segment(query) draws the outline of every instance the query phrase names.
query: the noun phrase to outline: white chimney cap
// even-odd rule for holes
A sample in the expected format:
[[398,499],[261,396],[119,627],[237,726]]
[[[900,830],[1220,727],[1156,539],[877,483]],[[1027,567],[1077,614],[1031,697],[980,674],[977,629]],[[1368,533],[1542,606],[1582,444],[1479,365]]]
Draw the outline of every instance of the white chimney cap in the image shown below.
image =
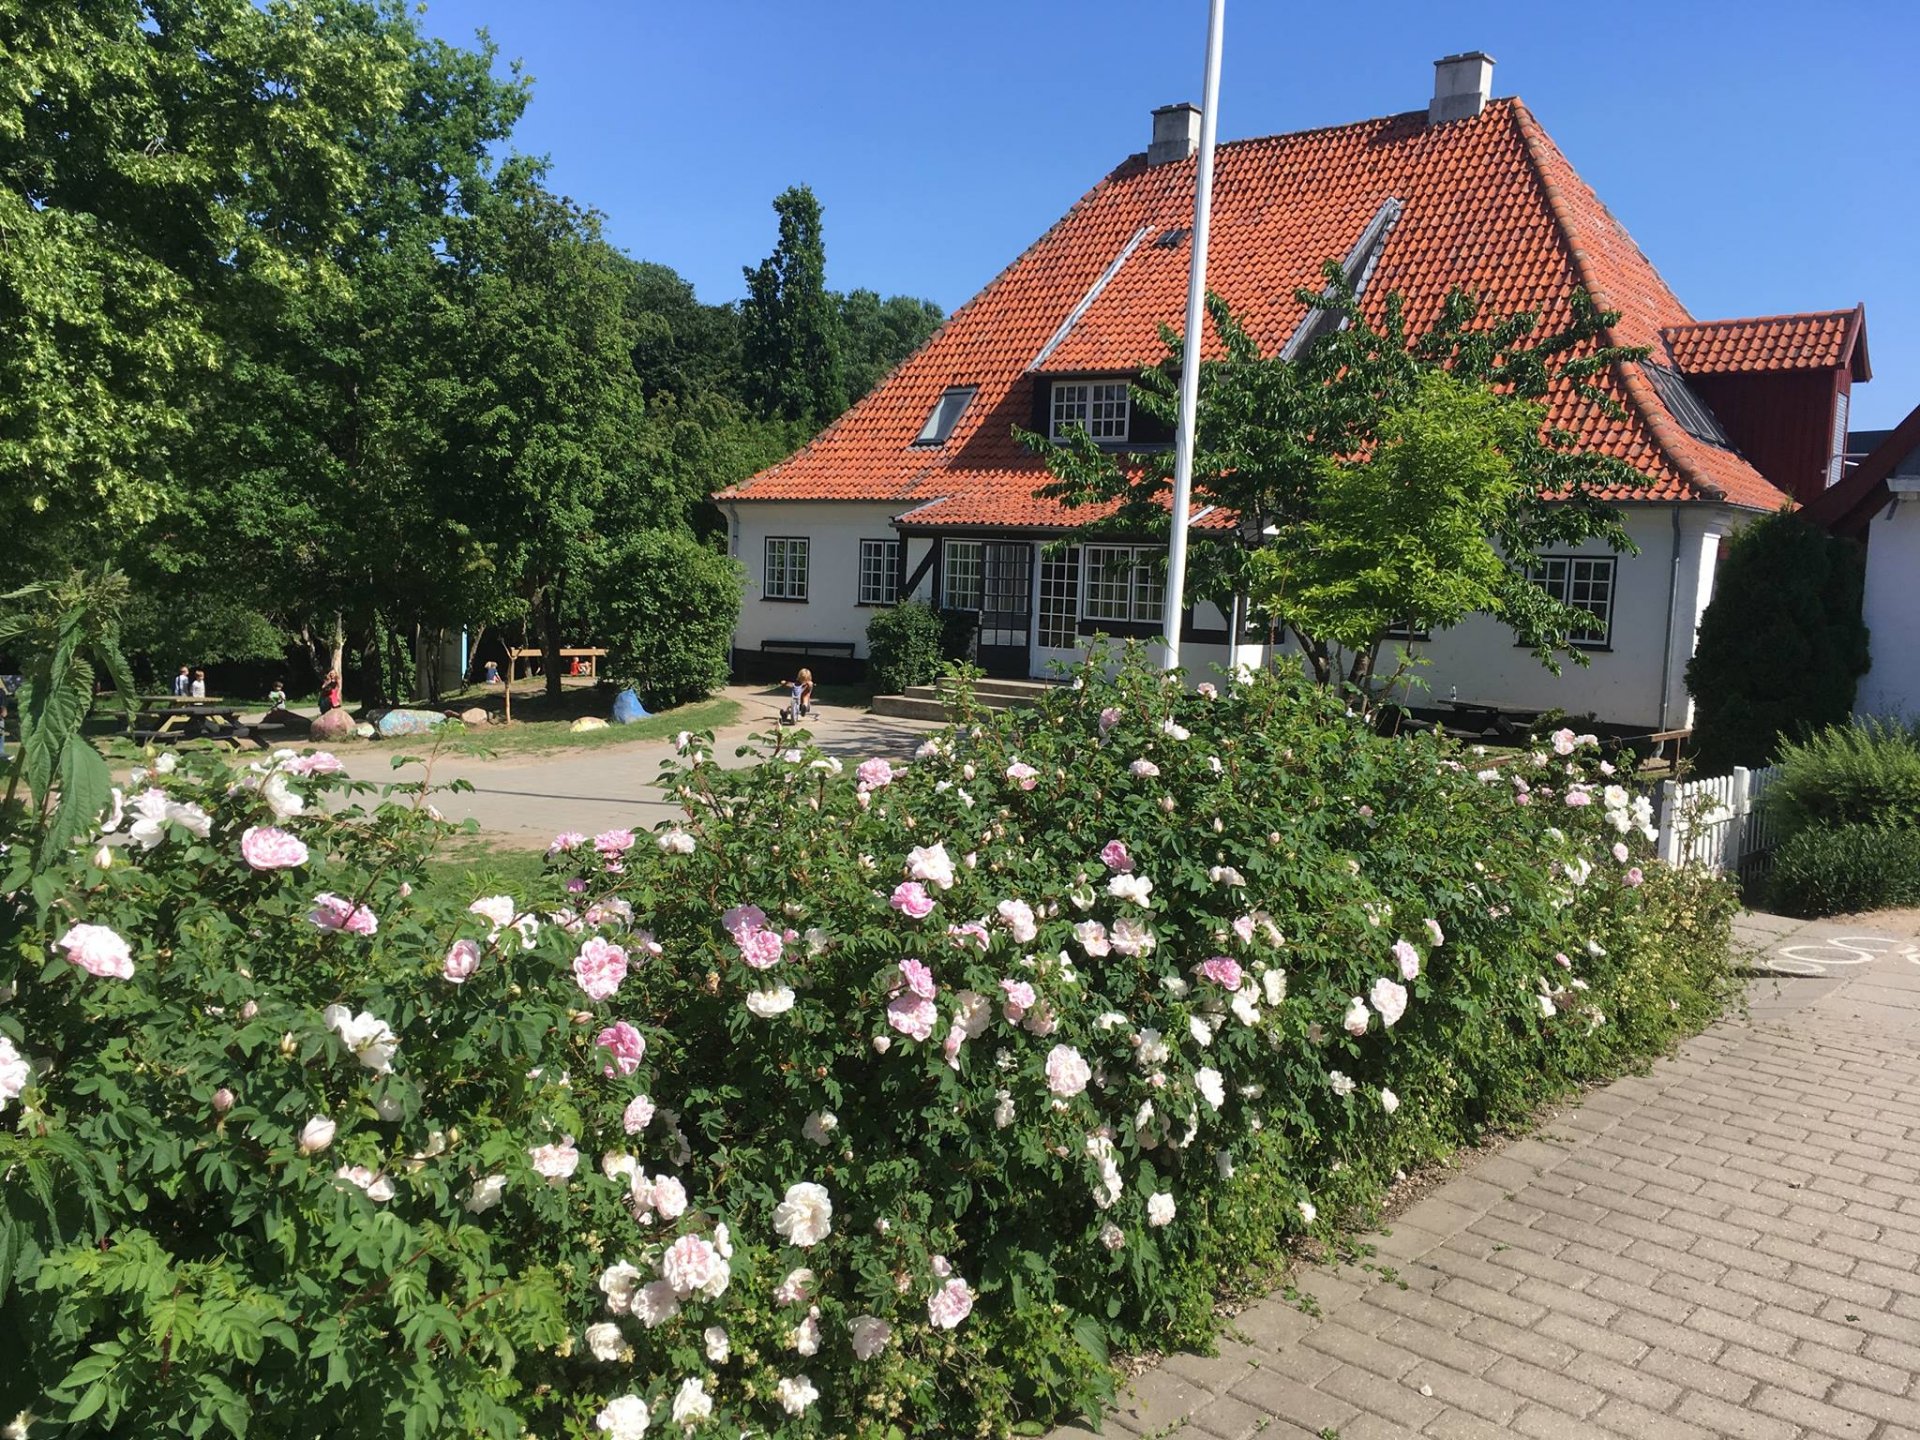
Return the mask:
[[1429,126],[1480,115],[1490,98],[1494,59],[1483,52],[1472,51],[1444,57],[1436,61],[1434,90],[1428,113]]

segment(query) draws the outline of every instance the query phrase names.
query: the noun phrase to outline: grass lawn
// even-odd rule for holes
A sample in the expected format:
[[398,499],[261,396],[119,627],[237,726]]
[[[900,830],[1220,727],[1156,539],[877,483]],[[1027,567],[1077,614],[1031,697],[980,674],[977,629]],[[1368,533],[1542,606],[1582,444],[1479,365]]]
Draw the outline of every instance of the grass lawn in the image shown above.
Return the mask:
[[[430,733],[375,741],[382,748],[398,750],[427,749],[439,742],[444,750],[477,751],[503,755],[535,754],[565,749],[589,749],[671,737],[683,730],[717,730],[738,720],[742,706],[732,699],[714,698],[662,712],[633,724],[580,732],[570,731],[571,723],[585,716],[607,717],[613,697],[589,687],[565,690],[557,702],[541,694],[515,692],[513,725],[496,724],[464,730],[456,726],[450,739]],[[497,717],[503,712],[497,688],[487,695],[443,696],[442,709],[457,709],[480,703]]]
[[484,895],[506,893],[524,901],[534,892],[543,870],[545,857],[543,848],[504,848],[474,837],[450,842],[429,868],[424,886],[454,898],[464,897],[468,900]]

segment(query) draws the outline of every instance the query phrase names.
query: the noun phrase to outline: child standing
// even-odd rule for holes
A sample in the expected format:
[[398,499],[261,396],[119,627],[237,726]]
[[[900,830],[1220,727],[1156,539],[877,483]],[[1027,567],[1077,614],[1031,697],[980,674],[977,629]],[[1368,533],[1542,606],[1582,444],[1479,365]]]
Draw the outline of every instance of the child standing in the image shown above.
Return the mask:
[[197,668],[193,673],[190,692],[191,698],[198,699],[206,699],[207,691],[205,671]]
[[781,718],[784,723],[797,724],[809,714],[814,682],[810,669],[802,666],[787,684],[790,692],[790,704],[782,713]]

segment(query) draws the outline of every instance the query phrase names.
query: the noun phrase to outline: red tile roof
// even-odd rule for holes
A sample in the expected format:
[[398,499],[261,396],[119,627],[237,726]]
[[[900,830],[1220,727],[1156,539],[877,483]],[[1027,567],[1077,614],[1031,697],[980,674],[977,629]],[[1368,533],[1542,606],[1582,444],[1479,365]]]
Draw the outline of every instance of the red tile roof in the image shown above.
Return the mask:
[[[1294,290],[1319,283],[1321,262],[1345,255],[1386,199],[1404,202],[1365,294],[1375,307],[1393,290],[1405,296],[1408,325],[1416,332],[1432,320],[1450,286],[1472,289],[1490,314],[1537,309],[1543,332],[1565,323],[1570,292],[1583,284],[1602,306],[1622,312],[1613,339],[1658,348],[1663,331],[1691,326],[1691,316],[1518,100],[1494,100],[1479,117],[1428,127],[1424,111],[1218,148],[1208,286],[1223,295],[1265,352],[1283,346],[1305,316]],[[1154,242],[1191,224],[1194,160],[1150,167],[1136,154],[1105,178],[868,396],[797,454],[721,494],[722,500],[889,500],[905,511],[942,501],[915,518],[955,524],[1068,527],[1095,517],[1032,496],[1048,478],[1041,462],[1016,444],[1011,430],[1034,425],[1030,364],[1138,232],[1148,231],[1046,360],[1047,372],[1132,371],[1163,356],[1159,325],[1179,325],[1184,309],[1189,244]],[[1616,500],[1710,500],[1770,511],[1787,499],[1736,454],[1691,437],[1668,412],[1637,365],[1626,365],[1607,382],[1623,413],[1611,416],[1565,392],[1550,403],[1550,418],[1594,448],[1626,459],[1644,479],[1607,497]],[[911,447],[943,388],[978,385],[977,396],[943,448]]]
[[1740,372],[1851,368],[1856,382],[1870,378],[1864,341],[1864,307],[1857,306],[1850,310],[1706,322],[1669,328],[1661,332],[1676,367],[1694,375]]

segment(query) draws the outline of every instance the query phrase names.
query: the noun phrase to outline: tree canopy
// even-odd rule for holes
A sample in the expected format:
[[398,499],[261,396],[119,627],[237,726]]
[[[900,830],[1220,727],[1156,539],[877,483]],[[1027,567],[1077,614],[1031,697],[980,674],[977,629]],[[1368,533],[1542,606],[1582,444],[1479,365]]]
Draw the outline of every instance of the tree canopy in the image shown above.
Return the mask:
[[484,39],[468,48],[429,38],[401,0],[106,0],[86,6],[0,2],[0,53],[8,57],[15,101],[0,110],[0,516],[11,542],[0,555],[0,586],[115,561],[131,576],[125,640],[157,664],[282,655],[289,639],[306,641],[316,671],[356,664],[387,697],[410,690],[412,637],[446,627],[521,627],[547,645],[582,642],[595,614],[580,578],[607,541],[649,529],[712,536],[719,520],[704,496],[786,455],[927,338],[942,316],[928,301],[827,290],[819,205],[802,186],[779,196],[780,240],[743,305],[703,303],[675,271],[616,251],[590,206],[551,191],[542,165],[510,148],[531,87]]

